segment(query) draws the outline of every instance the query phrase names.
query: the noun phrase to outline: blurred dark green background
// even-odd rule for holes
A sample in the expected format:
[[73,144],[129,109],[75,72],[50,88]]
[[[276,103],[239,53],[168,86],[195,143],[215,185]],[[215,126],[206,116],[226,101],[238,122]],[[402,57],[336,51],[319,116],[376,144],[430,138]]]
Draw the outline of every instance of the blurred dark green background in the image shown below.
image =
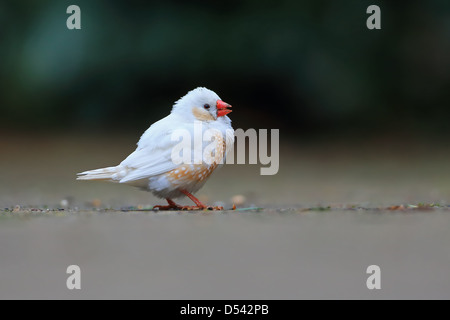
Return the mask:
[[[215,3],[204,1],[140,1],[31,0],[29,1],[0,1],[0,108],[3,128],[39,129],[60,128],[67,130],[133,130],[141,132],[150,124],[168,113],[173,102],[188,91],[198,86],[205,86],[215,91],[235,108],[232,117],[236,128],[281,128],[283,133],[297,133],[307,137],[319,134],[350,134],[401,132],[447,136],[450,132],[448,124],[450,113],[450,2],[445,0],[396,2],[390,1],[321,0],[295,1],[230,1]],[[80,5],[82,30],[67,30],[66,25],[66,8],[72,4]],[[374,3],[381,7],[382,30],[366,29],[367,7]]]

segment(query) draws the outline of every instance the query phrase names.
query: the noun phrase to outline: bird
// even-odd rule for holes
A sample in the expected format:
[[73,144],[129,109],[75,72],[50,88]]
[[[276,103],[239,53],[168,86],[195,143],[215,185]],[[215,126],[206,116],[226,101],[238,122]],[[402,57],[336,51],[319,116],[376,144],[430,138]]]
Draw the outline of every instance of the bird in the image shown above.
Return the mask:
[[[85,171],[77,174],[77,180],[100,180],[120,183],[130,185],[153,193],[156,197],[166,199],[168,205],[156,205],[151,209],[160,210],[223,210],[223,207],[214,207],[205,205],[193,195],[203,186],[215,169],[222,165],[227,155],[234,146],[234,130],[231,124],[231,119],[227,116],[231,111],[231,105],[221,100],[215,92],[204,87],[199,87],[190,91],[174,103],[169,115],[154,123],[143,133],[137,144],[137,148],[117,166]],[[181,147],[179,136],[183,137],[188,135],[183,144],[183,161],[174,161],[174,150]],[[194,202],[196,206],[184,206],[176,204],[173,199],[186,196]],[[210,137],[210,141],[203,141],[207,132]],[[197,161],[199,155],[205,155]]]

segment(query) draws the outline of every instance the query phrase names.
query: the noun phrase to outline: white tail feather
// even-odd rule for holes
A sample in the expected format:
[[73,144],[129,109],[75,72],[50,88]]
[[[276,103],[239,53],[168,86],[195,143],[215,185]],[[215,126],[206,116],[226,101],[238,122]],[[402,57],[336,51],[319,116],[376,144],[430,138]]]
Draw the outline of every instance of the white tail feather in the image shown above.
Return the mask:
[[122,179],[121,178],[122,174],[121,174],[124,168],[119,166],[114,166],[116,167],[110,167],[92,170],[82,172],[77,174],[78,175],[77,180],[108,180],[113,181]]

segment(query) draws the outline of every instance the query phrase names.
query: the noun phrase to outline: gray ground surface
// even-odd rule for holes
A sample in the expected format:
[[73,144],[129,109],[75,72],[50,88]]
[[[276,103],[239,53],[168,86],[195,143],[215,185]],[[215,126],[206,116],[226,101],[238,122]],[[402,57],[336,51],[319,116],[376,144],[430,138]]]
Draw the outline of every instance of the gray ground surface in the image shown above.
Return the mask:
[[[397,298],[450,298],[450,213],[447,201],[450,197],[450,169],[448,152],[438,147],[392,145],[388,148],[372,143],[349,147],[343,145],[283,146],[278,176],[259,176],[259,166],[227,166],[213,175],[198,196],[210,203],[221,201],[229,208],[234,194],[247,197],[241,208],[256,206],[265,208],[257,211],[186,212],[121,211],[127,206],[146,207],[161,202],[145,193],[127,186],[103,183],[78,182],[74,180],[75,172],[116,164],[134,148],[135,137],[33,138],[16,136],[0,143],[1,150],[0,215],[0,298],[109,298],[204,299]],[[72,292],[66,288],[66,267],[73,264],[80,265],[82,290]],[[373,263],[381,267],[381,290],[368,290],[366,268]],[[407,206],[427,203],[419,208]]]

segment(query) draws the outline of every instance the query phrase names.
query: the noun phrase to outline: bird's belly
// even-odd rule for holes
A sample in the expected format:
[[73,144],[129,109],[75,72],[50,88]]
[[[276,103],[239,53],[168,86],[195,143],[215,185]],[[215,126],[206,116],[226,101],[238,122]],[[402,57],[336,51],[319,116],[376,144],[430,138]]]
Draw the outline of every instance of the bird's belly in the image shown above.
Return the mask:
[[185,195],[179,190],[185,190],[191,193],[194,193],[200,189],[206,181],[207,179],[218,166],[225,154],[226,146],[226,141],[216,136],[216,145],[215,147],[204,161],[200,164],[190,163],[192,164],[181,164],[176,168],[172,170],[155,177],[150,177],[149,182],[148,189],[152,191],[156,196],[168,198],[177,198]]
[[201,188],[217,166],[217,164],[213,164],[209,166],[193,164],[195,165],[182,165],[175,169],[155,177],[150,178],[148,181],[148,186],[147,190],[151,191],[155,195],[162,198],[168,198],[172,199],[186,196],[179,190],[185,190],[193,194]]
[[217,167],[217,163],[214,163],[210,165],[200,164],[196,164],[182,165],[175,169],[170,171],[165,174],[166,179],[173,185],[180,187],[187,184],[196,183],[200,183],[207,179]]

